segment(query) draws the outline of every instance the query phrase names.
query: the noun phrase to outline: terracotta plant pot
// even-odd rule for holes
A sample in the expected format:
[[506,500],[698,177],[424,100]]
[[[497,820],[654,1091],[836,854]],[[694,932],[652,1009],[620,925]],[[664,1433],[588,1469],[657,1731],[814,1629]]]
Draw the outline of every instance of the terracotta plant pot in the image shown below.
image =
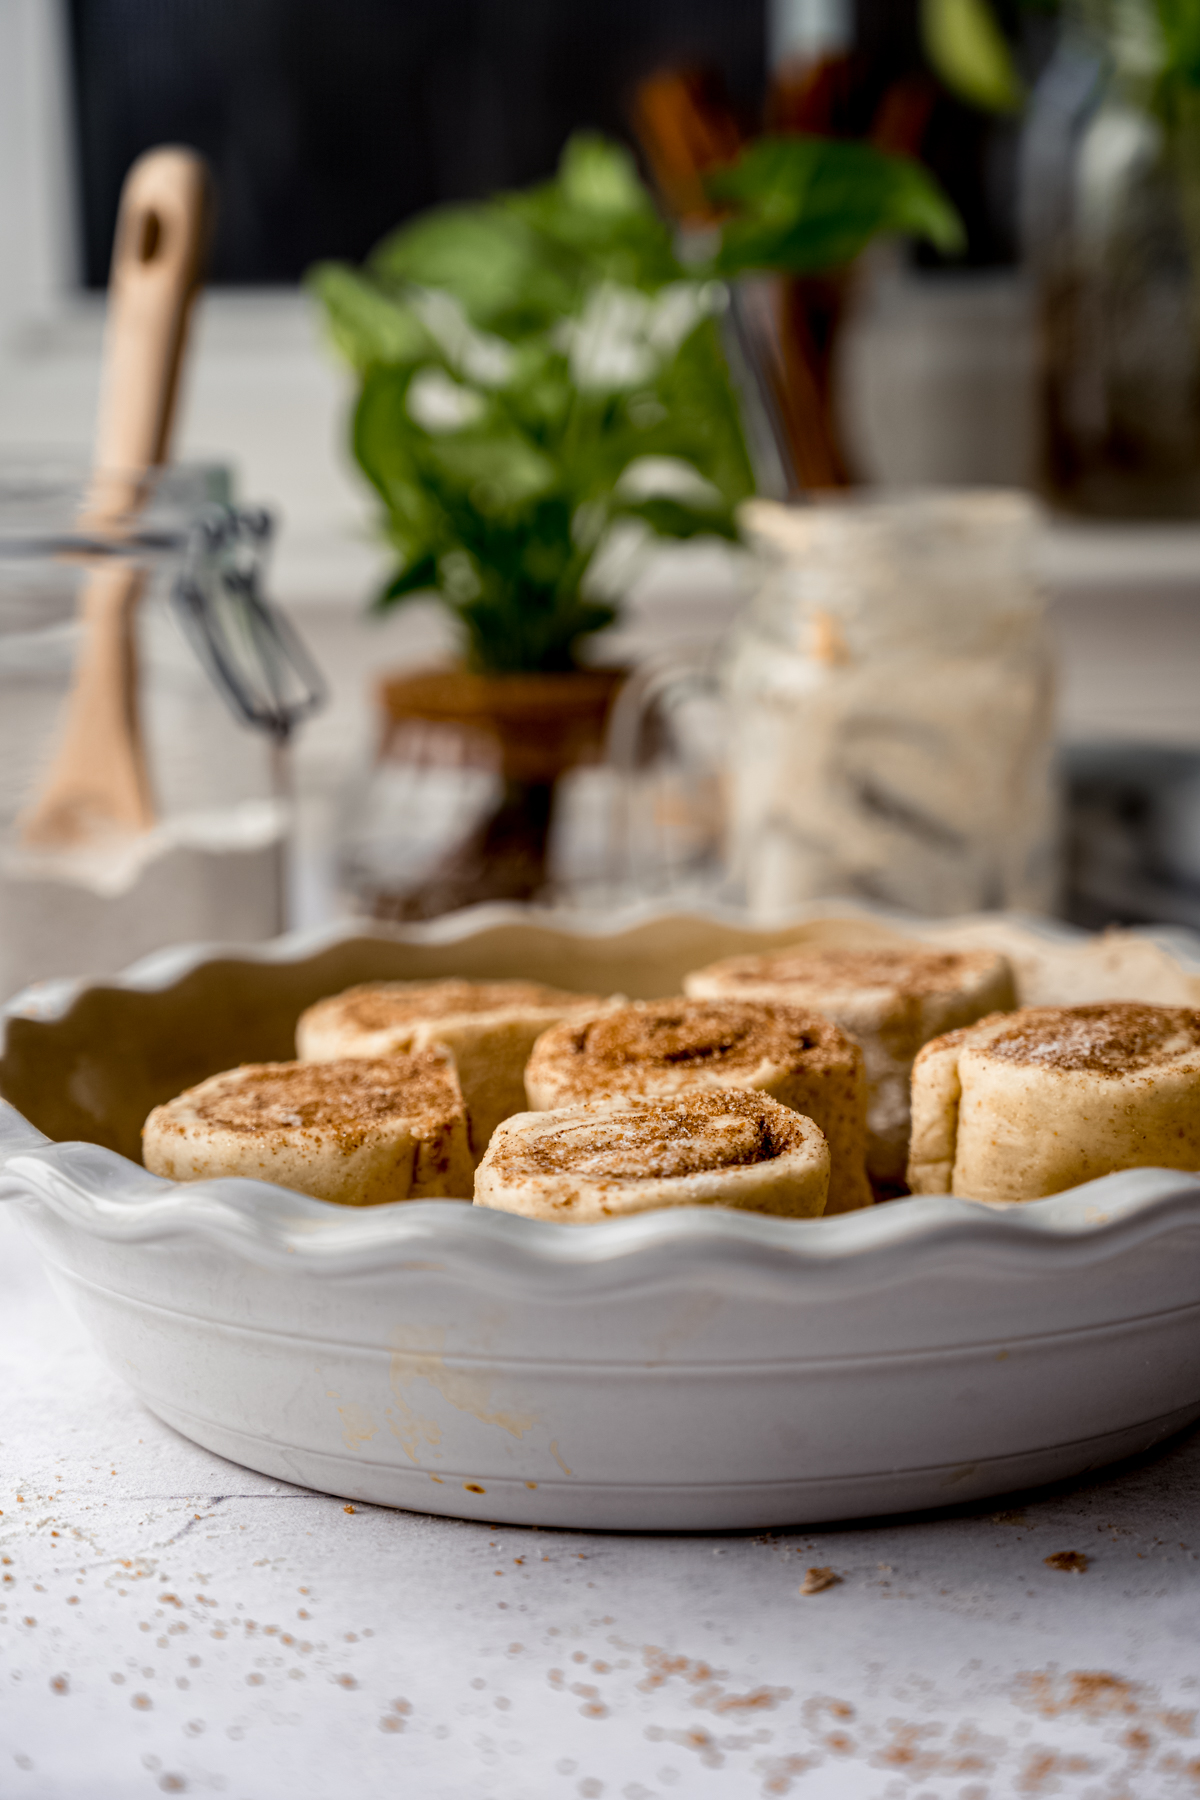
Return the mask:
[[379,686],[384,724],[379,757],[404,759],[410,752],[414,723],[451,727],[462,734],[462,759],[497,768],[503,785],[496,808],[418,887],[404,892],[375,894],[372,908],[377,917],[401,920],[428,918],[486,900],[529,900],[546,896],[547,858],[556,784],[569,769],[601,759],[609,713],[626,671],[619,669],[591,669],[549,674],[480,675],[459,669],[430,669],[388,677]]

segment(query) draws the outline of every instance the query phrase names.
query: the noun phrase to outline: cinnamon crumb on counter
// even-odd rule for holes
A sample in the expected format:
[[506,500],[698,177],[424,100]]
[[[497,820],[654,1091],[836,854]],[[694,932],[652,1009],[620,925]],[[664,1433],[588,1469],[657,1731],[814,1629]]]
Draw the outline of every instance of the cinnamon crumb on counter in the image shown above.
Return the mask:
[[815,1594],[842,1583],[844,1578],[836,1573],[831,1567],[812,1567],[807,1570],[799,1589],[801,1595]]

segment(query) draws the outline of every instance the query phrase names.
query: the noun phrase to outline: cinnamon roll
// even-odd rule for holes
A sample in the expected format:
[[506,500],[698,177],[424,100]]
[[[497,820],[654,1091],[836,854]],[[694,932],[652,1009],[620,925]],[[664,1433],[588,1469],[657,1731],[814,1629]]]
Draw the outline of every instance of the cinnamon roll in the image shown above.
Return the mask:
[[523,1070],[536,1038],[552,1025],[578,1009],[594,1011],[603,1001],[528,981],[477,982],[449,979],[426,983],[396,981],[367,983],[315,1003],[297,1023],[297,1053],[303,1061],[320,1062],[352,1057],[379,1057],[441,1045],[453,1054],[467,1110],[473,1153],[479,1157],[499,1122],[525,1106]]
[[814,1013],[774,1003],[677,999],[626,1004],[585,1019],[564,1021],[538,1038],[526,1070],[525,1083],[531,1108],[550,1111],[605,1097],[659,1098],[700,1088],[758,1089],[813,1120],[828,1140],[831,1162],[828,1213],[848,1211],[872,1203],[864,1165],[866,1092],[861,1050],[836,1024]]
[[1042,1197],[1123,1168],[1151,1166],[1200,1171],[1200,1010],[1124,1002],[1035,1008],[993,1017],[933,1040],[915,1058],[912,1091],[913,1129],[908,1176],[914,1193],[950,1193],[985,1201],[1021,1201]]
[[210,1078],[150,1112],[143,1131],[144,1163],[152,1172],[180,1182],[234,1176],[257,1178],[343,1205],[364,1206],[393,1201],[471,1196],[473,1174],[464,1107],[452,1060],[443,1050],[425,1050],[411,1055],[311,1064],[297,1062],[245,1065]]
[[690,1090],[663,1098],[617,1097],[549,1111],[521,1113],[499,1126],[476,1174],[474,1204],[565,1223],[594,1223],[667,1207],[707,1205],[799,1217],[820,1215],[827,1199],[830,1159],[824,1136],[811,1120],[754,1089]]
[[868,1092],[867,1165],[870,1177],[884,1189],[904,1183],[910,1127],[909,1091],[913,1059],[925,1041],[1017,1003],[1012,971],[1005,957],[986,949],[945,950],[913,945],[830,949],[797,945],[770,954],[735,956],[688,975],[684,984],[687,994],[710,999],[774,1000],[820,1012],[853,1036],[863,1049]]

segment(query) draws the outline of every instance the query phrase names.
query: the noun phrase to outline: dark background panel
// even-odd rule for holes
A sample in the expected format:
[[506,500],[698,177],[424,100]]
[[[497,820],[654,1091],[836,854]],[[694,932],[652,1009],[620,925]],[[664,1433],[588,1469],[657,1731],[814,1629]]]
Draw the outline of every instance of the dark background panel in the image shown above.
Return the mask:
[[754,113],[760,102],[764,78],[766,0],[342,0],[70,0],[87,285],[102,286],[106,280],[120,184],[138,153],[161,142],[185,142],[207,155],[217,177],[221,205],[210,278],[219,283],[292,282],[318,257],[361,258],[393,224],[432,202],[480,195],[550,173],[569,131],[583,124],[626,136],[628,99],[637,80],[664,64],[701,63],[720,69],[736,103]]

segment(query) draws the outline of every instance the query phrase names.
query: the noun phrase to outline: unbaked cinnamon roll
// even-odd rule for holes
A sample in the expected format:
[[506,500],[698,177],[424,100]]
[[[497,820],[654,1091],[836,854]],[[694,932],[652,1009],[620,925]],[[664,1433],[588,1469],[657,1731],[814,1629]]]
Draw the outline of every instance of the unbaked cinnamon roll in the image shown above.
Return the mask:
[[909,1090],[913,1060],[925,1041],[1017,1003],[1012,971],[1005,957],[988,950],[943,950],[912,944],[897,947],[811,948],[801,945],[766,954],[732,957],[686,976],[687,994],[712,999],[773,1000],[820,1012],[853,1036],[863,1049],[868,1090],[867,1165],[870,1177],[884,1189],[904,1183],[910,1130]]
[[1078,1006],[1030,1008],[990,1018],[932,1041],[918,1054],[913,1071],[913,1128],[908,1180],[915,1193],[950,1193],[985,1201],[1023,1201],[1049,1195],[1117,1170],[1149,1166],[1200,1171],[1200,1010],[1122,1002]]
[[380,1057],[442,1045],[453,1054],[467,1110],[473,1153],[480,1156],[497,1124],[526,1105],[522,1073],[535,1040],[547,1028],[577,1010],[594,1011],[603,1001],[528,981],[477,982],[449,978],[427,983],[395,981],[366,983],[318,1002],[302,1015],[297,1025],[297,1053],[302,1060],[318,1062],[353,1057]]
[[659,1098],[699,1088],[758,1089],[813,1120],[828,1140],[831,1162],[828,1214],[847,1211],[872,1203],[864,1165],[866,1092],[861,1050],[841,1029],[820,1015],[783,1005],[741,1001],[708,1001],[683,998],[626,1004],[586,1019],[565,1021],[538,1038],[524,1076],[531,1108],[550,1111],[604,1097]]
[[404,1200],[472,1197],[473,1171],[463,1101],[451,1058],[440,1049],[376,1060],[354,1059],[318,1064],[296,1062],[248,1065],[217,1074],[150,1112],[143,1131],[144,1165],[154,1173],[182,1182],[229,1176],[257,1178],[339,1204],[361,1206]]
[[798,1217],[816,1216],[824,1209],[829,1181],[830,1156],[822,1133],[810,1120],[756,1090],[693,1090],[657,1100],[633,1097],[603,1099],[563,1109],[515,1115],[499,1127],[475,1176],[475,1204],[535,1218],[570,1223],[594,1223],[663,1208],[706,1205]]

